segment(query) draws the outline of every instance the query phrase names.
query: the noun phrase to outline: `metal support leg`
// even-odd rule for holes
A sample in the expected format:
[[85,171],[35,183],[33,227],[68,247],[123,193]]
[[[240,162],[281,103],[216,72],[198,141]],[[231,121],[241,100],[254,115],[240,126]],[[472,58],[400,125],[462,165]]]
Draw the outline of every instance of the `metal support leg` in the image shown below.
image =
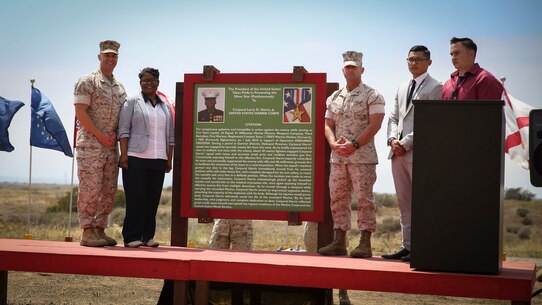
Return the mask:
[[0,305],[7,305],[7,297],[8,279],[8,271],[2,270],[0,272]]
[[195,303],[195,305],[208,305],[209,293],[209,282],[207,281],[196,281]]
[[187,305],[188,303],[188,296],[189,292],[188,287],[188,281],[175,280],[174,282],[173,280],[173,304],[176,305]]

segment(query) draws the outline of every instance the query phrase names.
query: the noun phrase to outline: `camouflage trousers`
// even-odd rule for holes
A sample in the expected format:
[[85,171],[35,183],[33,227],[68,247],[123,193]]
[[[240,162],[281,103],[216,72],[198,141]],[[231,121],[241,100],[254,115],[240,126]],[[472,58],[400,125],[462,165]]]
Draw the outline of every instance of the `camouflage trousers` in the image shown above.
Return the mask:
[[376,232],[376,206],[374,202],[373,186],[376,180],[376,164],[343,164],[331,163],[330,168],[329,184],[331,201],[330,205],[334,224],[334,229],[339,229],[348,232],[351,228],[351,211],[352,195],[354,195],[358,204],[358,216],[357,223],[360,231]]
[[215,249],[230,249],[239,250],[252,250],[253,244],[253,229],[252,220],[222,219],[216,219],[212,231],[210,242],[210,248]]
[[107,228],[108,223],[108,218],[113,208],[116,198],[118,171],[118,153],[117,149],[93,148],[83,148],[77,147],[76,150],[78,170],[79,185],[77,203],[79,224],[82,229],[93,227]]
[[306,222],[305,221],[304,226],[303,238],[307,254],[308,253],[313,253],[313,254],[317,253],[317,243],[318,227],[318,223],[316,222]]

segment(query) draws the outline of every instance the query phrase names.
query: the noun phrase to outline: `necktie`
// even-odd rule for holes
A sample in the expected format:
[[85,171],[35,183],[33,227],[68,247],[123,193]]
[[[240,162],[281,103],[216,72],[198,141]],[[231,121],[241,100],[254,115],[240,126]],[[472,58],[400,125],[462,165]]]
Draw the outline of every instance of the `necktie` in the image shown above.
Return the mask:
[[407,103],[406,108],[408,109],[409,106],[415,90],[416,84],[415,80],[412,80],[410,90],[407,97]]

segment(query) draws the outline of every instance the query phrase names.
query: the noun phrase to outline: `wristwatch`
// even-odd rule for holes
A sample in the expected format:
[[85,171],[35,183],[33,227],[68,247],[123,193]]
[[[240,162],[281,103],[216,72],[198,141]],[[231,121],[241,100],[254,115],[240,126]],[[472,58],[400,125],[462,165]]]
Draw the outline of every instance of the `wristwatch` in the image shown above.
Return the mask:
[[360,145],[354,138],[352,141],[351,140],[353,146],[355,149],[359,149]]
[[396,138],[394,137],[392,137],[388,139],[387,145],[390,146],[391,146],[391,142],[394,140],[396,140]]

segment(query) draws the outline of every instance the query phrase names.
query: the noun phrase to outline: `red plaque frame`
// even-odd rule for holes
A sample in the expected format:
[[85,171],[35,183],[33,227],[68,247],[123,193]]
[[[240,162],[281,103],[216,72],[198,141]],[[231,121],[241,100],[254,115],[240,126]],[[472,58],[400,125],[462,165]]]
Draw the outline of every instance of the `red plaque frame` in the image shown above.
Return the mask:
[[258,210],[242,210],[211,208],[207,209],[195,208],[191,207],[192,169],[192,144],[194,128],[194,89],[196,84],[233,84],[237,83],[252,84],[311,84],[315,86],[315,114],[314,161],[313,212],[292,212],[298,214],[297,221],[312,221],[321,222],[324,218],[324,195],[326,178],[325,173],[325,163],[326,143],[324,133],[324,118],[326,95],[326,73],[305,73],[301,81],[294,79],[294,73],[268,73],[246,74],[219,74],[214,74],[212,80],[205,80],[203,74],[185,74],[183,108],[182,163],[180,205],[180,217],[201,218],[203,214],[207,218],[278,220],[291,220],[292,211]]

